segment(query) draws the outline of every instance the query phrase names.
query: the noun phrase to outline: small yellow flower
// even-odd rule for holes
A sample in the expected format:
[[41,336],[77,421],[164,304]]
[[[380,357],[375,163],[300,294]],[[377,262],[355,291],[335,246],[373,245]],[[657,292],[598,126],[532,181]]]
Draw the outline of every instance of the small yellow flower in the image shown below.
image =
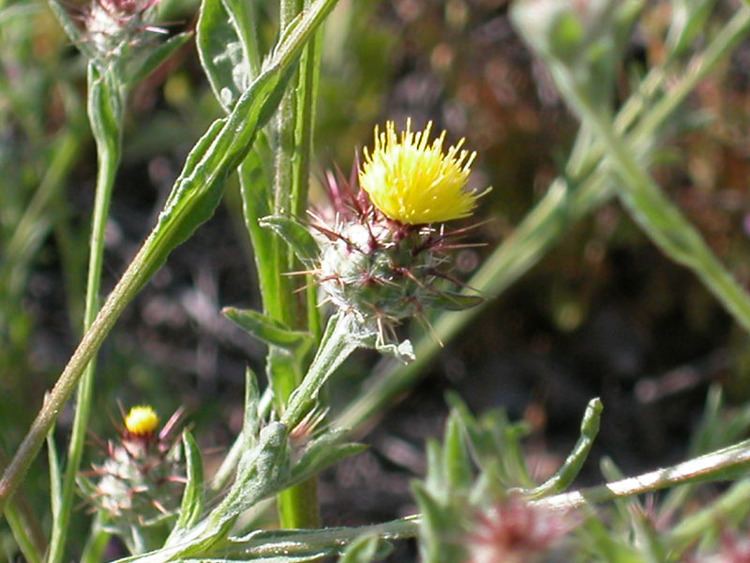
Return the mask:
[[153,408],[149,406],[136,406],[131,408],[125,419],[125,426],[128,432],[136,436],[145,436],[153,433],[159,425],[159,419]]
[[467,217],[472,213],[481,194],[470,192],[465,189],[471,165],[477,153],[462,149],[464,138],[444,152],[445,130],[430,145],[429,140],[432,122],[421,132],[412,132],[410,119],[405,130],[398,136],[393,122],[388,121],[384,133],[375,127],[375,141],[372,153],[364,149],[364,162],[359,175],[360,185],[368,194],[371,201],[386,217],[404,224],[416,225],[447,221]]

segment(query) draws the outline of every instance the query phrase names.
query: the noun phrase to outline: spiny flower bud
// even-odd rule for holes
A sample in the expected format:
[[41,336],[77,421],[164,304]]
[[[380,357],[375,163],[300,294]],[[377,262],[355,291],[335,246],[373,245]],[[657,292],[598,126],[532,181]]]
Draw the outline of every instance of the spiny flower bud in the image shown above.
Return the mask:
[[146,24],[144,14],[160,0],[92,0],[90,6],[84,13],[84,23],[88,40],[101,60],[108,60],[122,56],[122,50],[136,45],[143,41],[143,31],[161,31],[159,28]]
[[133,436],[144,437],[152,435],[158,426],[159,422],[158,416],[152,407],[145,405],[131,408],[124,421],[126,430]]
[[[376,134],[375,147],[372,153],[366,151],[366,160],[358,175],[353,173],[349,181],[331,174],[327,178],[327,187],[336,211],[335,220],[321,220],[313,226],[319,234],[320,258],[314,271],[329,300],[340,310],[356,319],[363,330],[376,333],[378,348],[397,341],[394,328],[402,319],[415,318],[426,323],[426,311],[431,308],[463,309],[478,304],[480,298],[459,293],[455,289],[462,284],[451,275],[449,249],[471,245],[456,244],[456,239],[468,229],[449,231],[440,222],[469,216],[476,205],[478,195],[465,189],[473,154],[460,150],[461,143],[443,152],[444,133],[432,143],[428,143],[430,126],[420,133],[411,132],[410,123],[399,139],[392,121],[387,123],[385,133]],[[357,179],[363,190],[357,189]]]
[[161,431],[157,433],[159,421],[156,413],[151,406],[137,406],[132,408],[124,418],[124,427],[117,442],[107,441],[106,446],[107,456],[100,465],[96,465],[85,475],[99,478],[95,484],[82,475],[78,482],[94,509],[103,513],[108,530],[121,537],[132,552],[137,553],[149,549],[148,538],[153,537],[146,529],[162,526],[168,518],[174,516],[179,505],[185,480],[181,449],[173,433],[181,416],[181,411],[176,412]]

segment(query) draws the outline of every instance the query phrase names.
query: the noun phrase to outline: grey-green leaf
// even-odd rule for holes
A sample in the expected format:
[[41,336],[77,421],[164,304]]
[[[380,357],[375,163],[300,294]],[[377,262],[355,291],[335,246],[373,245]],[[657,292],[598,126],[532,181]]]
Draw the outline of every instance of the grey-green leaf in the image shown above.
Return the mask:
[[360,453],[367,449],[367,445],[355,443],[341,443],[347,432],[341,429],[327,432],[310,442],[306,447],[299,460],[292,469],[290,480],[290,484],[301,482],[317,474],[324,469],[335,464],[343,459]]
[[252,79],[250,68],[245,56],[242,42],[233,25],[223,3],[219,0],[204,0],[201,5],[197,28],[196,43],[201,63],[216,97],[223,109],[227,112],[231,110],[242,94],[249,86]]
[[291,217],[274,215],[263,218],[260,223],[263,227],[271,229],[288,243],[298,257],[304,264],[309,265],[313,264],[317,261],[319,254],[319,249],[317,243],[311,233],[297,220]]
[[183,495],[179,517],[170,536],[178,535],[183,531],[189,529],[197,523],[202,513],[204,504],[203,493],[204,485],[202,458],[199,448],[190,432],[186,430],[183,434],[183,442],[186,460],[187,483]]
[[138,58],[125,68],[125,82],[128,87],[132,88],[146,78],[192,37],[192,32],[184,32],[170,38],[156,47],[148,50],[148,53],[143,57]]
[[221,311],[225,316],[253,336],[271,345],[294,350],[312,345],[312,338],[307,332],[295,331],[290,329],[282,323],[253,310],[239,309],[231,307],[226,307]]

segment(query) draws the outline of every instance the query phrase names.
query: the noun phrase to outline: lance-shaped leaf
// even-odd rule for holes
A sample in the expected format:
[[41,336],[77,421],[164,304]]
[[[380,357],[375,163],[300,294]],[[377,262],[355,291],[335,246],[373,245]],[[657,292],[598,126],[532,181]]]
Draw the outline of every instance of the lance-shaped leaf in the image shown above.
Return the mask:
[[377,559],[381,559],[385,554],[379,551],[380,540],[377,535],[365,535],[352,542],[346,549],[339,559],[339,563],[369,563]]
[[344,459],[361,453],[367,449],[367,445],[355,443],[341,443],[347,432],[341,429],[327,432],[310,442],[305,448],[299,460],[292,469],[288,486],[304,481],[318,474],[324,469],[333,465]]
[[253,75],[242,41],[222,1],[202,1],[197,26],[197,38],[196,42],[201,63],[215,96],[225,111],[229,112],[251,82]]
[[185,32],[176,35],[155,47],[148,49],[145,56],[137,57],[126,65],[125,74],[125,82],[128,88],[132,88],[148,76],[170,57],[174,53],[180,48],[187,43],[192,36],[192,32]]
[[311,233],[298,221],[292,217],[275,215],[263,218],[260,222],[261,226],[272,229],[277,234],[286,242],[287,242],[301,262],[307,265],[312,265],[317,261],[319,254],[319,248],[317,243]]
[[[204,487],[202,457],[199,448],[190,432],[186,431],[183,434],[183,443],[186,461],[187,483],[183,495],[178,519],[170,535],[170,539],[174,536],[178,536],[197,523],[202,513],[204,505],[203,491]],[[167,544],[171,543],[168,538]]]
[[480,305],[484,302],[484,298],[478,295],[471,295],[447,291],[441,291],[438,293],[425,297],[424,301],[431,306],[440,309],[452,311],[460,311]]
[[224,315],[240,327],[255,337],[270,345],[292,350],[307,349],[312,345],[312,338],[308,333],[291,329],[281,322],[253,310],[239,309],[231,307],[226,307],[221,311]]

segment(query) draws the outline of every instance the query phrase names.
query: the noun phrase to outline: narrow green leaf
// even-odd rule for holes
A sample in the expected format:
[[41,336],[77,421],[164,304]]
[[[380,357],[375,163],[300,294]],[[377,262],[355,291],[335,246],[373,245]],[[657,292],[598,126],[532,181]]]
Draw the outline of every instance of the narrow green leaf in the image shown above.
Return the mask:
[[[415,481],[412,485],[412,491],[419,507],[422,517],[419,528],[419,535],[420,561],[432,563],[452,563],[466,560],[466,555],[461,544],[452,540],[460,523],[459,515],[446,504],[438,500],[424,484]],[[447,496],[446,490],[443,496]]]
[[228,15],[236,33],[239,38],[244,50],[244,56],[249,66],[251,77],[259,74],[262,57],[262,53],[260,47],[260,42],[258,25],[257,0],[222,0],[222,4]]
[[49,432],[47,439],[48,459],[50,483],[50,494],[51,510],[53,517],[57,517],[59,513],[61,503],[62,477],[60,468],[58,455],[56,449],[52,432]]
[[42,563],[43,559],[42,555],[37,549],[23,518],[15,505],[11,504],[5,507],[4,516],[8,526],[11,530],[14,538],[27,563]]
[[130,63],[125,70],[125,80],[128,88],[132,88],[146,78],[192,37],[192,32],[184,32],[169,38],[168,40],[149,50],[145,57],[140,57]]
[[95,58],[95,53],[83,36],[80,26],[76,23],[64,5],[58,0],[48,0],[49,7],[61,25],[66,34],[84,55],[87,59],[92,60]]
[[290,428],[294,428],[313,407],[323,386],[334,372],[352,352],[362,345],[362,341],[357,334],[352,319],[347,315],[338,312],[330,318],[328,322],[316,354],[302,382],[290,397],[287,408],[282,419]]
[[90,62],[88,68],[88,90],[87,109],[92,133],[97,144],[98,154],[119,154],[120,150],[121,128],[123,107],[125,96],[125,91],[117,76],[108,72],[102,73],[94,62]]
[[231,111],[243,92],[249,87],[253,77],[244,50],[242,42],[230,19],[224,4],[219,0],[204,0],[201,4],[197,26],[196,44],[201,63],[214,93],[222,108],[227,112]]
[[442,291],[434,295],[427,296],[425,300],[431,306],[439,309],[451,311],[460,311],[481,305],[485,300],[481,296],[464,294],[455,292],[446,291]]
[[309,348],[312,344],[311,336],[305,332],[291,330],[282,323],[268,317],[257,311],[226,307],[221,311],[224,315],[253,336],[271,345],[293,350]]
[[460,415],[454,412],[448,419],[443,448],[443,464],[447,486],[456,491],[468,490],[472,482],[472,466],[466,441],[466,432],[461,422]]
[[305,448],[297,462],[293,466],[290,477],[290,485],[298,483],[318,474],[324,469],[333,465],[344,459],[361,453],[367,449],[367,445],[355,443],[341,443],[346,431],[339,430],[337,431],[329,431],[311,441]]
[[190,528],[197,523],[203,511],[204,501],[203,494],[204,484],[202,458],[200,450],[192,435],[189,431],[184,431],[183,436],[183,443],[186,461],[187,483],[183,495],[179,516],[171,535]]
[[678,56],[688,49],[694,46],[695,40],[706,28],[706,23],[713,10],[716,0],[672,0],[672,15],[666,44],[672,56]]
[[377,535],[365,535],[351,542],[339,559],[339,563],[369,563],[374,560],[378,552],[378,548],[380,541]]
[[603,409],[603,404],[599,398],[594,398],[588,403],[581,425],[580,436],[575,446],[562,465],[554,475],[544,483],[529,491],[522,492],[531,499],[536,499],[563,491],[570,486],[580,471],[590,451],[594,441],[599,432],[600,420]]
[[319,250],[318,245],[311,233],[297,220],[291,217],[274,215],[262,218],[260,224],[264,227],[268,228],[272,230],[288,243],[299,259],[306,265],[312,265],[317,261],[319,254]]

